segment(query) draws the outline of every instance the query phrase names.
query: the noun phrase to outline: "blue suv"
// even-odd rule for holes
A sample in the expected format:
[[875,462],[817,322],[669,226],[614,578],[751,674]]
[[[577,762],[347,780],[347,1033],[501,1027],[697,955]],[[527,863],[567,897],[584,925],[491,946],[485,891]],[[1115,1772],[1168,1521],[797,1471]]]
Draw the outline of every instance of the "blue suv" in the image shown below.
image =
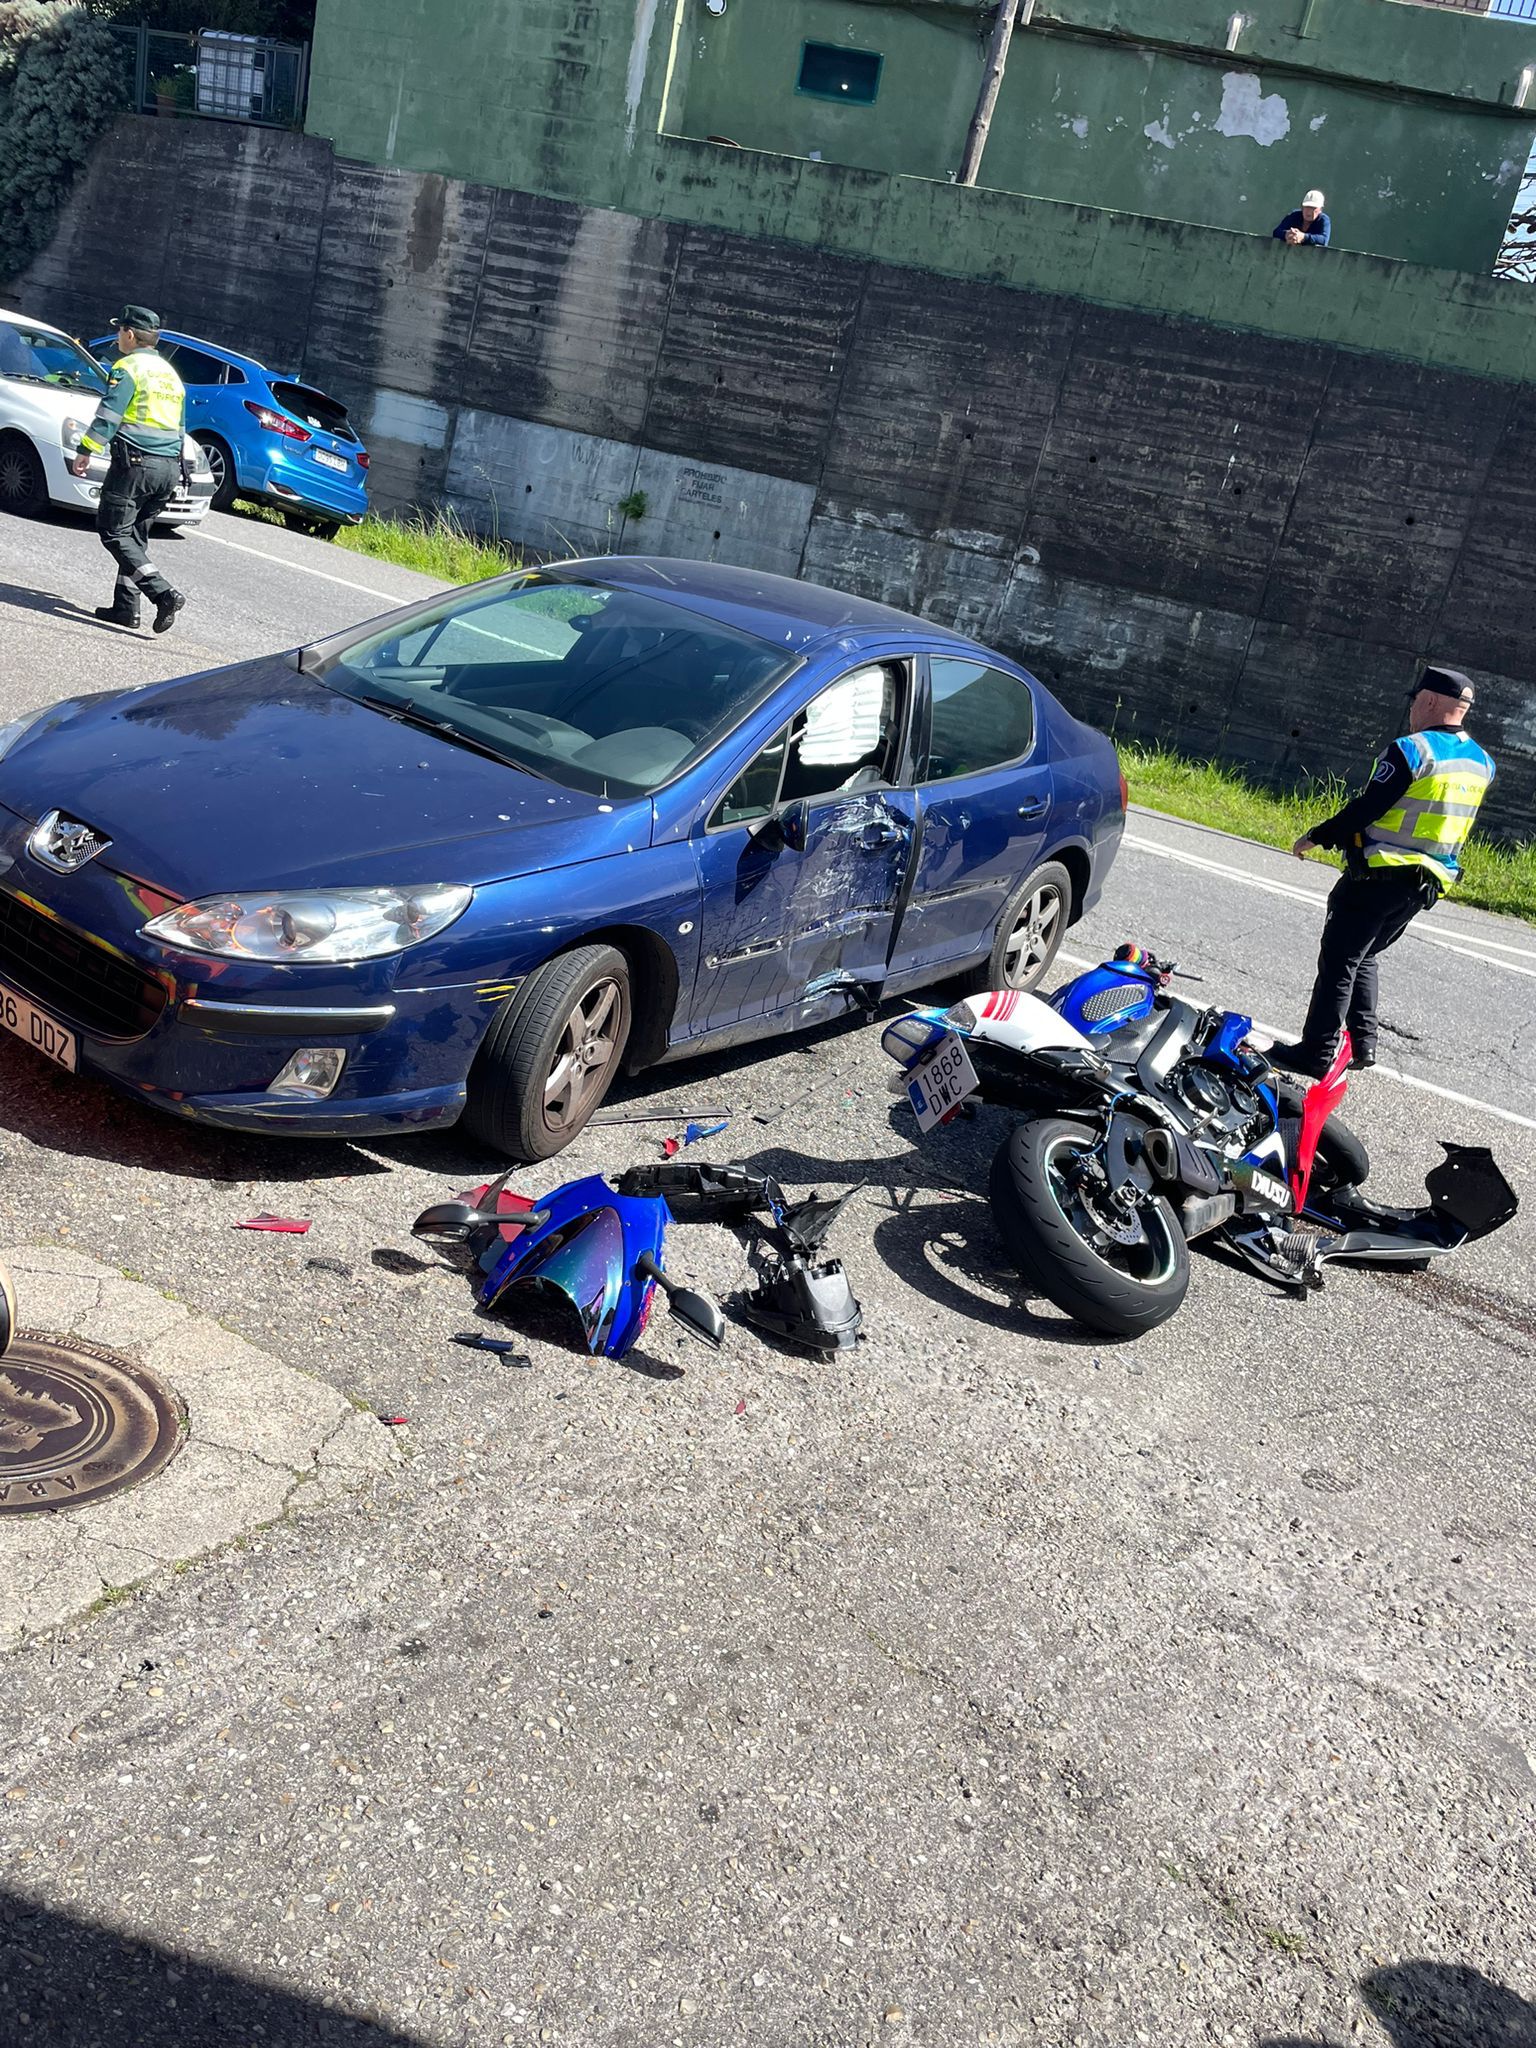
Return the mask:
[[[331,539],[342,524],[356,524],[366,514],[368,457],[341,403],[314,388],[270,370],[256,360],[169,329],[161,334],[160,351],[173,364],[187,388],[187,429],[204,450],[214,478],[213,510],[229,510],[236,496],[275,506],[291,528]],[[107,366],[117,357],[114,336],[93,340],[91,352]]]

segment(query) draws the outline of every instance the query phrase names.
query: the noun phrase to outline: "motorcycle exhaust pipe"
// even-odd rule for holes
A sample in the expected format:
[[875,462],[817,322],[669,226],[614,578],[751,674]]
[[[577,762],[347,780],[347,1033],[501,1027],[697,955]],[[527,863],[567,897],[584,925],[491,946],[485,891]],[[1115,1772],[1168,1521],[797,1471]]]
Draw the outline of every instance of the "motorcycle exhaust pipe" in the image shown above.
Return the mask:
[[1154,1175],[1163,1182],[1173,1182],[1181,1179],[1176,1142],[1170,1132],[1160,1128],[1150,1128],[1142,1135],[1142,1151]]

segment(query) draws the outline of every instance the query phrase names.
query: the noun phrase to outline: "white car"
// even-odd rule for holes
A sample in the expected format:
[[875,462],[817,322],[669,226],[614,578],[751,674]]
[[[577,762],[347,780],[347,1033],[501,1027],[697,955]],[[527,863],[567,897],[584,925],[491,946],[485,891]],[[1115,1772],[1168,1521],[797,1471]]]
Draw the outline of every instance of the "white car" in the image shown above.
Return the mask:
[[[51,324],[0,309],[0,510],[24,517],[35,515],[47,505],[94,514],[109,465],[106,455],[92,454],[85,478],[75,478],[68,466],[106,388],[106,373],[79,343]],[[215,485],[204,451],[189,434],[184,441],[184,457],[192,482],[179,487],[157,524],[173,527],[198,523],[207,515]]]

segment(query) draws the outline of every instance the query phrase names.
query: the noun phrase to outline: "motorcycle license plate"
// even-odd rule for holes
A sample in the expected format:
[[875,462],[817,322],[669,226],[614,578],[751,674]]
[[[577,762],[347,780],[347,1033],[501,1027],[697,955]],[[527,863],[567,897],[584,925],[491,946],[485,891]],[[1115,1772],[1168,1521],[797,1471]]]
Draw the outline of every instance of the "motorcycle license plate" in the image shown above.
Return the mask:
[[67,1071],[74,1072],[77,1064],[75,1035],[57,1023],[25,997],[0,982],[0,1025]]
[[927,1133],[978,1089],[978,1078],[963,1042],[955,1033],[947,1033],[918,1062],[911,1071],[907,1091],[921,1131]]

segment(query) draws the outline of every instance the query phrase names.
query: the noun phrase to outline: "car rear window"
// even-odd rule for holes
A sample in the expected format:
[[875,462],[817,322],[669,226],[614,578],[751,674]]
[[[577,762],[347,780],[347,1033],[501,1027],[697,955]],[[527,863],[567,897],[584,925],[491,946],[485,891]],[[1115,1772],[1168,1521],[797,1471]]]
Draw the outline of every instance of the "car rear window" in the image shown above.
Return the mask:
[[650,594],[539,571],[495,587],[464,590],[386,629],[331,641],[305,655],[304,668],[331,688],[459,738],[564,786],[603,795],[650,793],[700,759],[797,666],[800,656]]
[[358,438],[349,425],[347,410],[340,402],[315,389],[296,382],[283,380],[272,382],[270,386],[273,395],[284,409],[311,427],[349,442],[355,442]]

